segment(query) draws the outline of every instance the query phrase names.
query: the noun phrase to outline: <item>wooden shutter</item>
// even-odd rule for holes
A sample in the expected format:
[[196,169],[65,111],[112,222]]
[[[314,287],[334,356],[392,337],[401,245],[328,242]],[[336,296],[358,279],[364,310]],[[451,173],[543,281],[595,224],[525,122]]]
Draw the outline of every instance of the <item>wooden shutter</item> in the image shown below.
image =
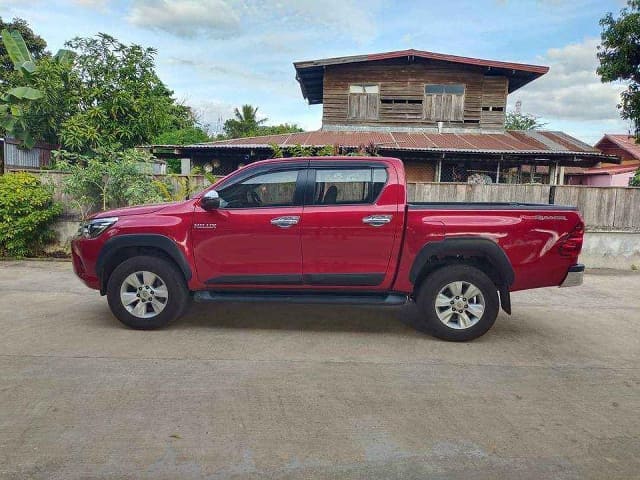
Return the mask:
[[451,119],[452,121],[461,122],[464,120],[464,95],[452,95],[452,102]]
[[423,113],[425,119],[431,121],[460,122],[464,120],[464,86],[458,84],[446,85],[438,85],[434,84],[425,86],[424,108]]
[[379,95],[376,93],[367,93],[366,96],[366,114],[365,119],[378,119],[378,111]]
[[433,95],[433,109],[432,107],[433,115],[433,119],[437,121],[438,121],[442,120],[443,112],[443,94]]
[[433,95],[425,95],[423,113],[424,111],[424,118],[428,120],[435,120],[434,104],[434,100]]
[[353,94],[353,93],[349,95],[349,118],[355,119],[360,118],[360,100],[363,95],[359,94]]
[[443,121],[452,121],[452,112],[453,96],[449,94],[443,94],[442,99],[442,108],[441,115],[439,119]]
[[349,86],[348,109],[348,118],[360,120],[377,120],[378,118],[379,88],[377,84],[352,84]]

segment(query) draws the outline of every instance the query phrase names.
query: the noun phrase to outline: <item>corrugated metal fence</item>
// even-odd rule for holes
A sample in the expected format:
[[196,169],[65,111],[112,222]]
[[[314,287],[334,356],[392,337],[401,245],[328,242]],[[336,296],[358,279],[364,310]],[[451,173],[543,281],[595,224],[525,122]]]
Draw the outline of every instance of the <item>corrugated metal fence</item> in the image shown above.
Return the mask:
[[38,144],[34,148],[27,150],[19,148],[16,141],[9,139],[2,140],[3,150],[3,154],[5,169],[16,168],[22,168],[37,169],[49,166],[51,161],[51,151],[55,149],[54,145]]

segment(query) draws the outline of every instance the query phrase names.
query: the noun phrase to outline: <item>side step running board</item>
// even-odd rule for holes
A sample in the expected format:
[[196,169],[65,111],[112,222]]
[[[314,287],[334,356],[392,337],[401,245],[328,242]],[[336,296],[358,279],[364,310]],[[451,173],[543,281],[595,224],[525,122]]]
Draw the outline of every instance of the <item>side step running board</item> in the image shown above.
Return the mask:
[[196,291],[194,294],[194,301],[199,302],[268,302],[285,303],[308,304],[336,304],[359,305],[376,305],[389,306],[402,305],[408,302],[408,296],[396,293],[374,294],[354,294],[332,293],[280,292],[231,292],[209,291]]

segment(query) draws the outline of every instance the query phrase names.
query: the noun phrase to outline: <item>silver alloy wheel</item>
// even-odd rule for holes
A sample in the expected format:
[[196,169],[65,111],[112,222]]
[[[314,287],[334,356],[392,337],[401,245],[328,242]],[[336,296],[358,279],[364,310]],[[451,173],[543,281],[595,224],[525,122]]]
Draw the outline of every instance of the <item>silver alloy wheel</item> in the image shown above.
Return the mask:
[[471,283],[463,281],[457,281],[448,284],[441,289],[438,294],[435,301],[435,307],[436,313],[440,321],[448,327],[455,329],[467,329],[477,324],[482,317],[485,309],[485,300],[480,289]]
[[168,290],[162,278],[156,274],[148,271],[139,271],[131,274],[125,278],[121,285],[120,292],[120,297],[122,304],[129,313],[139,318],[153,318],[165,309],[168,299]]

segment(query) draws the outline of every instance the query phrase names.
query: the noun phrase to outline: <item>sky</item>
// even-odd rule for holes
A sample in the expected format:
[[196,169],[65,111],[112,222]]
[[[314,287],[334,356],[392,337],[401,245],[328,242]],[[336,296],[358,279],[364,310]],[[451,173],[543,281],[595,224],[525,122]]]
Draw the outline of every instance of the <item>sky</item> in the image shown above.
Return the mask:
[[308,130],[321,128],[322,105],[309,106],[302,96],[292,63],[296,61],[406,49],[410,48],[450,54],[550,66],[550,73],[509,95],[509,108],[520,99],[523,112],[533,114],[546,124],[545,129],[563,131],[593,145],[604,133],[623,133],[629,131],[629,123],[620,119],[617,107],[623,84],[602,84],[595,72],[597,65],[596,51],[600,36],[599,20],[607,11],[617,14],[624,5],[623,0],[421,0],[134,0],[0,0],[0,15],[5,20],[15,17],[25,18],[37,34],[44,37],[53,53],[71,38],[105,32],[124,42],[157,48],[157,70],[160,77],[175,93],[176,98],[195,108],[202,120],[215,131],[237,106],[248,103],[259,107],[259,115],[268,119],[268,124],[295,123]]

